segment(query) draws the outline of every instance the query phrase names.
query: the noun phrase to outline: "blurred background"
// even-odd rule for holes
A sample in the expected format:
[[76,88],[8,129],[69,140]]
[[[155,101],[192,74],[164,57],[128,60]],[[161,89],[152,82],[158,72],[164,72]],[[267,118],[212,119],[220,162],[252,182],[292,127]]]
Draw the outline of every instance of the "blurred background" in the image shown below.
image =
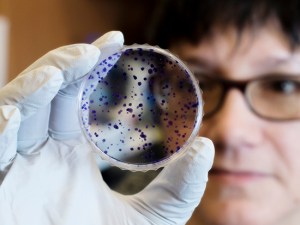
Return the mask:
[[41,56],[50,50],[65,45],[76,43],[90,43],[98,37],[108,31],[113,30],[120,30],[124,33],[125,39],[125,44],[144,43],[144,31],[147,24],[158,0],[146,1],[148,0],[50,0],[32,0],[28,1],[18,0],[0,0],[0,87],[10,80]]

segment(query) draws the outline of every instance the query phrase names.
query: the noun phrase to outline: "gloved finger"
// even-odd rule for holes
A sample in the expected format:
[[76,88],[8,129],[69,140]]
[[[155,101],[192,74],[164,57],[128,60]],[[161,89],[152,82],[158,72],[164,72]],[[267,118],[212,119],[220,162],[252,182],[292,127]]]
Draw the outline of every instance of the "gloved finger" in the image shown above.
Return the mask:
[[20,76],[13,80],[0,90],[0,105],[14,105],[20,110],[22,122],[18,135],[19,149],[23,149],[25,144],[29,141],[30,143],[36,141],[37,139],[41,140],[45,140],[48,135],[47,128],[48,130],[48,123],[50,107],[50,102],[58,91],[63,81],[61,71],[53,66],[45,66],[43,67],[37,68]]
[[20,124],[21,117],[20,114],[19,110],[14,106],[8,105],[4,105],[6,106],[0,106],[0,184],[1,184],[4,178],[16,155],[17,145],[17,135]]
[[105,34],[92,43],[92,45],[97,46],[101,51],[100,61],[103,61],[101,60],[105,59],[118,50],[123,47],[124,41],[124,37],[121,31],[110,31]]
[[[74,82],[63,89],[59,91],[52,103],[52,107],[49,128],[50,135],[54,138],[59,140],[71,138],[81,133],[80,125],[78,115],[78,94],[81,84],[81,80],[77,81],[79,82]],[[105,34],[98,39],[92,44],[99,48],[101,53],[98,62],[100,62],[111,54],[116,52],[122,47],[124,42],[124,38],[122,33],[117,31],[113,31]]]
[[164,168],[157,178],[141,192],[131,199],[131,203],[137,210],[144,209],[143,213],[152,221],[157,221],[153,224],[185,224],[190,217],[195,208],[199,203],[204,192],[208,178],[208,172],[212,166],[214,155],[214,148],[213,144],[208,138],[198,137],[194,142],[184,157],[181,158]]
[[76,44],[78,45],[65,46],[52,51],[42,57],[22,72],[19,76],[0,91],[0,104],[11,104],[15,105],[20,109],[22,117],[22,122],[18,136],[19,148],[20,151],[25,148],[45,139],[48,135],[48,129],[50,110],[50,103],[61,87],[73,82],[83,76],[92,68],[99,58],[100,53],[98,48],[94,46],[86,44]]
[[92,45],[86,44],[75,44],[61,47],[53,50],[49,52],[40,58],[31,65],[20,74],[21,75],[29,72],[37,68],[47,66],[53,66],[57,68],[62,71],[63,79],[63,84],[62,88],[75,81],[76,81],[85,75],[91,70],[98,60],[100,53],[99,49]]
[[61,71],[53,66],[41,66],[43,67],[36,68],[16,78],[0,89],[0,105],[14,105],[20,110],[21,114],[21,119],[24,120],[37,112],[39,108],[47,106],[56,94],[58,91],[63,81]]
[[66,85],[83,76],[94,66],[98,59],[100,54],[99,50],[95,46],[84,44],[79,44],[77,45],[65,46],[49,52],[34,63],[25,70],[15,79],[3,88],[0,91],[0,104],[11,104],[15,105],[20,109],[23,119],[27,118],[35,112],[37,108],[39,108],[49,104],[60,88],[61,88],[62,82]]

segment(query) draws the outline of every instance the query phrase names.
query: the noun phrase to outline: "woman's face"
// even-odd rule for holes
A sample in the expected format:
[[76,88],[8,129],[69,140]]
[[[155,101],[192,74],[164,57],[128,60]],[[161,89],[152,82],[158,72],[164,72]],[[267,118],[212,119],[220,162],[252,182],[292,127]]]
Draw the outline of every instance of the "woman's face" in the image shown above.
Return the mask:
[[[204,120],[199,135],[210,138],[214,142],[216,152],[214,165],[209,175],[209,179],[206,191],[199,206],[195,212],[190,224],[237,225],[249,225],[300,224],[300,120],[282,122],[266,120],[255,115],[249,108],[241,91],[232,87],[226,94],[222,107],[212,116]],[[195,46],[185,42],[178,43],[169,49],[193,67],[204,72],[213,78],[218,78],[236,81],[243,81],[273,74],[300,76],[300,48],[292,52],[288,42],[276,24],[271,22],[260,29],[250,32],[244,31],[238,43],[235,31],[229,29],[225,32],[217,32],[210,38]],[[300,104],[300,99],[294,103]]]

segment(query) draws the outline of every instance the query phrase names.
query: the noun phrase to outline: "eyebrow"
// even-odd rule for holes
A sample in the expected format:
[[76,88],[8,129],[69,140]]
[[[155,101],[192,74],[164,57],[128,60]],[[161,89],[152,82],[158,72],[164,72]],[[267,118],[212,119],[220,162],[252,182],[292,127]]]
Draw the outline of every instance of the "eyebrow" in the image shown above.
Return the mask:
[[[266,69],[268,70],[281,65],[287,62],[291,57],[292,56],[284,57],[280,57],[272,56],[267,58],[262,61],[256,61],[254,65],[259,67],[262,66]],[[218,71],[219,69],[214,63],[209,61],[204,58],[189,57],[184,60],[190,65],[195,66],[211,71]]]
[[268,69],[270,69],[285,63],[291,58],[289,57],[270,57],[262,61],[258,62],[257,61],[255,65],[262,65],[266,67]]

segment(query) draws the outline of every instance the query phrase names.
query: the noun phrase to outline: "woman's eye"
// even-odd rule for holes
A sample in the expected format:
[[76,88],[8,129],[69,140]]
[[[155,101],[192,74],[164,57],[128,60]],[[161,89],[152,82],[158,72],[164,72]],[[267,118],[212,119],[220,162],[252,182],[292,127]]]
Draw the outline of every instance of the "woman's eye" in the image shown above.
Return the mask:
[[289,80],[278,80],[270,82],[267,86],[268,88],[275,92],[279,92],[285,94],[291,94],[295,92],[300,92],[300,83],[299,81]]

